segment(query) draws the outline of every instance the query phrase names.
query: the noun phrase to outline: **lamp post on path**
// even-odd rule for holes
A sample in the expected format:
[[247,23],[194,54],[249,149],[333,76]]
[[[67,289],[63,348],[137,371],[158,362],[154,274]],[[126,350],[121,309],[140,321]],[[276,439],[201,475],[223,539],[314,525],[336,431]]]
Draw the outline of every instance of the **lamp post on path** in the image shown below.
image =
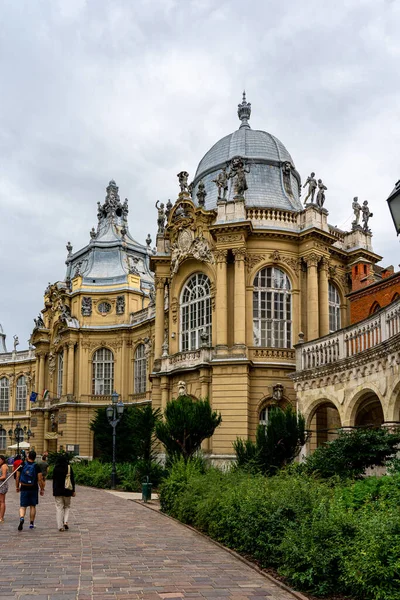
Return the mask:
[[111,485],[111,489],[116,489],[116,428],[122,417],[124,410],[124,405],[122,401],[118,401],[119,395],[115,390],[111,396],[112,400],[112,404],[106,408],[106,413],[109,424],[113,427],[112,438],[112,464]]

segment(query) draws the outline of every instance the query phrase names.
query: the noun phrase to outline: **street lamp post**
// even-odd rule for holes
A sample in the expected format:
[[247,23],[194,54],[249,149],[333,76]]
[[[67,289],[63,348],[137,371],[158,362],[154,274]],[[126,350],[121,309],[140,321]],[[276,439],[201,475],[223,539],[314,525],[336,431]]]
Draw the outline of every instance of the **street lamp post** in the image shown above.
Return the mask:
[[109,424],[113,427],[112,438],[112,464],[111,485],[111,489],[116,489],[116,428],[122,417],[124,410],[124,405],[122,401],[118,401],[119,395],[115,390],[111,396],[112,400],[112,404],[106,408],[106,413]]
[[395,227],[397,234],[400,234],[400,179],[395,185],[395,187],[388,198],[387,201]]
[[19,446],[22,441],[26,438],[29,440],[32,435],[31,429],[26,426],[26,425],[22,428],[19,422],[17,422],[17,424],[14,430],[10,429],[8,432],[11,440],[15,440],[17,444],[17,453],[19,456]]

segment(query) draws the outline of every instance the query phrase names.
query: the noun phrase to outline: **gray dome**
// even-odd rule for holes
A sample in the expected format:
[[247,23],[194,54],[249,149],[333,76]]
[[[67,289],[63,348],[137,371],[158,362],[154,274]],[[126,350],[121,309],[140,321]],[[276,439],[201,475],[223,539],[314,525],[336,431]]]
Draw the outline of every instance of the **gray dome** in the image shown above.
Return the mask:
[[[242,122],[238,130],[222,138],[208,151],[200,162],[193,183],[193,200],[197,204],[196,194],[199,182],[203,181],[206,193],[205,206],[208,210],[216,207],[218,198],[217,187],[213,181],[221,170],[236,156],[245,157],[250,172],[246,174],[248,188],[244,195],[246,206],[252,207],[275,208],[286,210],[299,211],[303,208],[299,198],[301,184],[299,175],[295,169],[293,159],[281,141],[271,134],[264,131],[251,129],[248,121],[252,107],[247,101],[244,93],[242,102],[238,107],[238,116]],[[227,199],[232,200],[234,195],[232,181],[230,181]]]

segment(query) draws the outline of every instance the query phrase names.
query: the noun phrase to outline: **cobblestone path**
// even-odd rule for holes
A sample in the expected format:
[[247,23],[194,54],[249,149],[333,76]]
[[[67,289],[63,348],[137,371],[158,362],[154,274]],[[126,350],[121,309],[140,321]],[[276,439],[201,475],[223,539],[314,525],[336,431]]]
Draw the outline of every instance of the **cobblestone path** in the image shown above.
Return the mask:
[[234,600],[293,600],[294,596],[283,590],[231,555],[199,535],[160,514],[136,503],[99,490],[79,487],[72,503],[69,532],[58,532],[56,525],[54,501],[49,480],[44,499],[40,499],[35,530],[29,530],[29,517],[25,522],[24,531],[18,532],[18,496],[11,485],[8,495],[5,521],[0,527],[1,552],[0,600],[112,600],[179,600],[183,599]]

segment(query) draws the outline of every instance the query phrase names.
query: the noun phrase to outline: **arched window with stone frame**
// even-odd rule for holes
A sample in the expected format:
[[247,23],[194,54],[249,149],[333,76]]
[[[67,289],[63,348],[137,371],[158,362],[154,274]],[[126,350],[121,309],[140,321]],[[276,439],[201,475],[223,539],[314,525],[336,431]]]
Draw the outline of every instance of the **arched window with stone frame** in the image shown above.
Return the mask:
[[181,307],[180,316],[181,324],[180,347],[181,351],[188,351],[200,348],[204,340],[211,345],[212,335],[212,315],[211,292],[211,286],[209,278],[203,273],[196,273],[190,277],[184,286],[181,295]]
[[9,400],[10,394],[9,385],[9,381],[6,377],[2,377],[1,379],[0,377],[0,412],[8,412],[9,410]]
[[62,395],[63,391],[62,387],[63,385],[63,379],[64,359],[64,355],[63,351],[60,351],[57,356],[57,396],[59,399]]
[[1,427],[0,432],[0,449],[1,451],[5,451],[7,447],[7,434],[5,429]]
[[92,365],[92,395],[112,395],[114,384],[114,356],[111,350],[104,348],[100,348],[93,354]]
[[147,368],[146,363],[147,361],[145,353],[145,345],[141,342],[136,348],[134,356],[134,394],[141,394],[146,392],[147,380]]
[[328,294],[329,316],[329,330],[331,334],[341,328],[340,295],[338,290],[336,286],[333,282],[329,281],[328,288]]
[[292,344],[292,305],[291,284],[289,278],[285,272],[276,266],[262,268],[255,276],[253,286],[253,338],[255,346],[278,348],[290,348]]
[[26,411],[27,387],[26,378],[23,374],[17,379],[16,386],[16,411]]

